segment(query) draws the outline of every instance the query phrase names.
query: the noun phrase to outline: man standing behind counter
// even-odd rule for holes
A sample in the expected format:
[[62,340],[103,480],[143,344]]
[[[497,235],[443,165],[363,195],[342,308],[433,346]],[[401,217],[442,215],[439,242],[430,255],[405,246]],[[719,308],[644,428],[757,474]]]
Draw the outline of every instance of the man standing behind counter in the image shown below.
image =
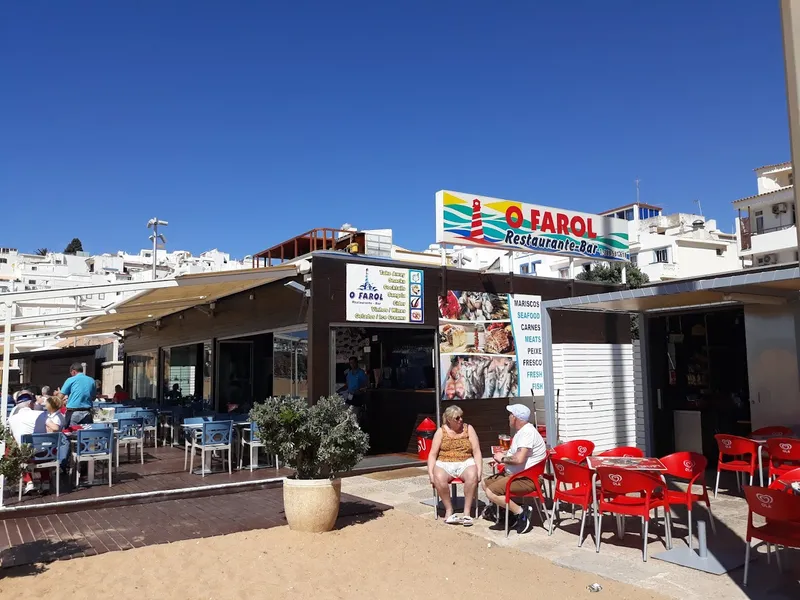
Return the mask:
[[93,423],[92,409],[96,394],[96,384],[94,379],[83,373],[83,367],[81,363],[73,363],[70,367],[70,376],[56,394],[62,400],[67,397],[65,420],[65,427]]

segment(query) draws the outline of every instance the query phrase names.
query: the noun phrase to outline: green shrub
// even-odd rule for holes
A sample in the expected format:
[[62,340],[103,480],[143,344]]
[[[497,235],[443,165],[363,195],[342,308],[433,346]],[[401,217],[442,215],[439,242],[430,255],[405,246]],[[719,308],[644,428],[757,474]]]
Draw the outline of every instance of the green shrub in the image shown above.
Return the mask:
[[19,445],[16,441],[11,433],[10,427],[5,426],[0,422],[0,437],[5,443],[6,452],[0,456],[0,475],[4,476],[6,485],[16,485],[20,478],[25,464],[29,461],[33,454],[31,446],[27,444]]
[[349,471],[363,458],[369,447],[368,435],[361,430],[352,411],[339,396],[322,397],[316,404],[310,406],[305,399],[285,397],[272,397],[254,407],[250,413],[251,419],[258,425],[259,437],[269,453],[278,455],[281,460],[295,470],[297,479],[316,479],[333,478],[336,474]]

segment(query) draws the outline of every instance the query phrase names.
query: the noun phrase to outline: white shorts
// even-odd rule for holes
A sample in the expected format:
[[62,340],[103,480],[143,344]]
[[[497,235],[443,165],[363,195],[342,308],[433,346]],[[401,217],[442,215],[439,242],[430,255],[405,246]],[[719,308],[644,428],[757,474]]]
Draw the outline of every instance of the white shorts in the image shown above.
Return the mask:
[[461,476],[468,467],[476,465],[474,458],[470,458],[465,461],[459,462],[450,462],[436,461],[436,466],[442,469],[452,478],[460,478]]

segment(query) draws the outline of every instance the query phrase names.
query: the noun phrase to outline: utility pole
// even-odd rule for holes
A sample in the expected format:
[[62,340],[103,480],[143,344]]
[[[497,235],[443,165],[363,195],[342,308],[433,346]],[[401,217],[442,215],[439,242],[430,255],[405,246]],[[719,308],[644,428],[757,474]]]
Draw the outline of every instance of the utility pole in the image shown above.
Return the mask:
[[166,239],[164,235],[158,233],[158,226],[168,226],[168,222],[157,218],[153,218],[148,221],[147,225],[148,229],[153,229],[153,233],[149,237],[153,244],[152,259],[152,278],[154,281],[157,277],[156,266],[157,268],[157,248],[159,239],[162,243],[166,244]]
[[[793,173],[796,173],[795,166],[800,154],[800,83],[797,71],[800,60],[800,3],[796,0],[780,0],[780,13],[781,17],[788,113],[791,158]],[[800,250],[800,227],[796,227],[798,252]]]
[[638,177],[635,179],[636,193],[636,204],[638,205],[640,202],[640,180]]

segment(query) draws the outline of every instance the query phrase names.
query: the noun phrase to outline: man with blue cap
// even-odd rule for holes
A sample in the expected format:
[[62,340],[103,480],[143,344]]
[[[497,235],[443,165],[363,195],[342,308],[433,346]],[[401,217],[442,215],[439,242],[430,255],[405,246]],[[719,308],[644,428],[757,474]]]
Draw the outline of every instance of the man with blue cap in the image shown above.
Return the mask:
[[[498,513],[490,511],[505,508],[511,512],[516,530],[520,534],[527,533],[532,528],[531,507],[524,508],[510,500],[506,507],[505,496],[507,482],[512,476],[532,467],[546,459],[547,453],[546,445],[538,431],[530,422],[531,410],[523,404],[513,404],[506,407],[509,413],[509,425],[514,434],[509,449],[505,453],[497,452],[493,457],[496,462],[504,465],[504,472],[493,475],[485,479],[481,484],[492,505],[484,516],[494,521]],[[511,484],[510,495],[525,495],[536,490],[535,483],[531,479],[523,477],[514,480]]]

